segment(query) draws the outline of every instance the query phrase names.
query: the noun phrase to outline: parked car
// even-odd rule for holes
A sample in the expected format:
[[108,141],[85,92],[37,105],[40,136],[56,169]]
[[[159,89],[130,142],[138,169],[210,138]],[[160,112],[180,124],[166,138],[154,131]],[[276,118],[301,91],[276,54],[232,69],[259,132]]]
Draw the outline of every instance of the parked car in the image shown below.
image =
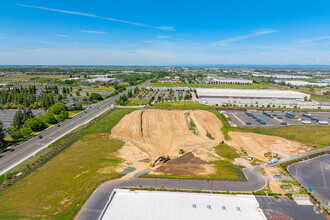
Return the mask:
[[62,126],[60,125],[56,126],[58,127]]
[[283,125],[287,125],[287,122],[282,122],[279,124]]
[[279,119],[282,119],[282,117],[280,116],[276,117]]
[[8,151],[11,152],[12,152],[16,149],[13,148]]
[[44,137],[42,135],[38,135],[38,138],[41,139]]
[[272,177],[276,178],[281,178],[282,176],[278,174],[277,174]]
[[251,122],[246,122],[246,125],[251,125]]

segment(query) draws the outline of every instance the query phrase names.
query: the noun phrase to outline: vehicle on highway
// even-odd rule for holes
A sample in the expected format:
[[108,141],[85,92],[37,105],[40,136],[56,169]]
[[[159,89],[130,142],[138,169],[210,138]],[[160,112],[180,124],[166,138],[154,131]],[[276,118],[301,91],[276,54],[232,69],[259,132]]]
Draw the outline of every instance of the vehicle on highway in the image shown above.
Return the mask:
[[280,116],[276,117],[279,119],[282,119],[282,117]]
[[304,124],[311,124],[311,121],[307,120],[302,120],[301,122]]
[[277,174],[272,177],[276,178],[281,178],[282,176],[278,174]]
[[60,125],[56,126],[58,127],[62,126]]
[[246,125],[251,125],[251,122],[246,122]]
[[13,152],[15,149],[14,150],[13,148],[9,150],[9,152]]
[[287,125],[287,122],[282,122],[279,124],[283,125]]
[[42,135],[38,135],[38,138],[41,139],[44,137]]

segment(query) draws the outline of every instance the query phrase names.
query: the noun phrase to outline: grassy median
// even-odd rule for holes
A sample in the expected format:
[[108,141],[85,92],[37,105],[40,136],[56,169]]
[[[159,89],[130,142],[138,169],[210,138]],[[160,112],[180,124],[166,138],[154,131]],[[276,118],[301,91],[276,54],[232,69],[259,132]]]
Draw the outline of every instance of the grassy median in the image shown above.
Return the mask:
[[19,218],[30,219],[34,218],[53,219],[72,219],[95,188],[100,183],[113,178],[119,177],[121,174],[116,172],[116,167],[121,163],[121,159],[117,157],[114,153],[123,146],[123,142],[116,140],[110,138],[110,131],[113,126],[117,124],[119,120],[127,114],[133,111],[128,109],[118,109],[112,111],[83,132],[78,140],[65,150],[42,166],[0,193],[0,219]]

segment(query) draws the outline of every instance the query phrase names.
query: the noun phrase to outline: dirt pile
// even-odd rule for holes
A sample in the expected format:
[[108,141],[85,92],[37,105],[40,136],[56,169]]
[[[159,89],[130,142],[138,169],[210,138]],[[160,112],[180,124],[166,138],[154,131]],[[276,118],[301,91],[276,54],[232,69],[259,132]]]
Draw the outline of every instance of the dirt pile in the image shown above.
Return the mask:
[[264,157],[264,153],[266,152],[275,150],[287,155],[291,156],[295,155],[299,152],[307,152],[303,148],[303,144],[285,139],[280,137],[252,133],[236,132],[228,132],[232,140],[225,143],[236,148],[239,150],[242,148],[246,150],[248,155],[251,155],[256,158],[262,161],[267,161],[268,159]]
[[[198,135],[193,134],[190,129],[185,111],[173,110],[175,111],[157,110],[137,110],[126,116],[112,129],[110,137],[122,139],[131,143],[144,152],[147,153],[152,161],[164,154],[174,157],[178,156],[179,149],[183,149],[187,152],[192,150],[196,155],[203,154],[206,158],[212,148],[217,145],[223,138],[221,130],[222,125],[220,120],[212,113],[207,111],[191,111],[191,117],[198,130]],[[214,141],[205,135],[208,132],[214,137]]]
[[212,163],[208,162],[197,157],[193,154],[194,153],[189,152],[182,156],[169,161],[162,166],[158,167],[155,171],[154,173],[166,174],[171,175],[193,176],[199,176],[213,173],[214,169],[212,166]]

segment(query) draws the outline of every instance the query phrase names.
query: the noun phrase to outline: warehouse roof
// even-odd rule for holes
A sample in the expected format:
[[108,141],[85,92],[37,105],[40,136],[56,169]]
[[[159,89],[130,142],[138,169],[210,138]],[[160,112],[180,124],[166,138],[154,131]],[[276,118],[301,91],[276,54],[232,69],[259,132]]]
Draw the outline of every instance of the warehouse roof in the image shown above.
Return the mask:
[[108,203],[100,217],[100,219],[153,219],[163,220],[174,219],[193,219],[235,219],[239,220],[246,219],[266,219],[257,201],[253,195],[231,195],[192,193],[155,191],[133,191],[121,189],[116,189],[112,194]]
[[240,97],[261,97],[286,98],[290,98],[303,99],[306,95],[309,99],[310,96],[311,95],[299,92],[287,90],[269,90],[263,89],[265,90],[251,89],[214,89],[202,88],[198,88],[197,90],[197,94],[204,97],[207,96],[219,96]]

